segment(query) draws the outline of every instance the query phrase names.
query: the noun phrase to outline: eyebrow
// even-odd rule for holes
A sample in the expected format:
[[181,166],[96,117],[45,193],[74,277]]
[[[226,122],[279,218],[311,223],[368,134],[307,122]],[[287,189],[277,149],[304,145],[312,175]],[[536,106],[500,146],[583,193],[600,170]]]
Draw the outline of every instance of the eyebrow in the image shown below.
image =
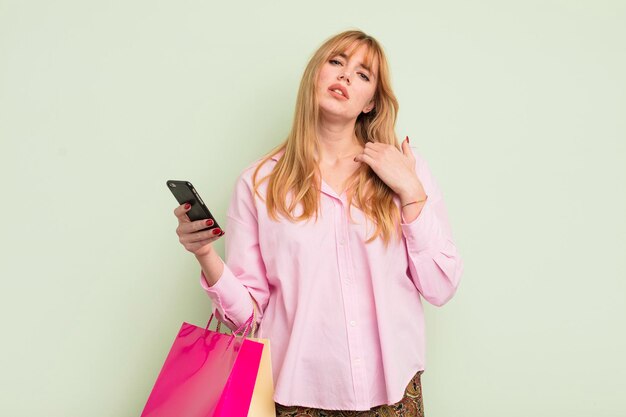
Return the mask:
[[[368,66],[361,62],[358,65],[370,72],[372,76],[376,77],[376,76]],[[348,60],[348,58],[346,54],[342,52],[342,53],[339,54],[339,56],[347,60]]]

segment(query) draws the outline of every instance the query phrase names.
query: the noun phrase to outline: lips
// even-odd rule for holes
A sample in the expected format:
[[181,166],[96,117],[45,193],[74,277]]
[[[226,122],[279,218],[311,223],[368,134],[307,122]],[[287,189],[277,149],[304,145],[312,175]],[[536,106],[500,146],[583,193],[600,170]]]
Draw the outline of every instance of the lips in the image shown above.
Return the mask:
[[342,92],[342,96],[346,99],[349,99],[349,97],[348,93],[346,89],[343,85],[339,84],[334,84],[329,87],[329,91],[333,91],[334,94],[338,95],[338,93],[337,93],[332,90],[339,90]]

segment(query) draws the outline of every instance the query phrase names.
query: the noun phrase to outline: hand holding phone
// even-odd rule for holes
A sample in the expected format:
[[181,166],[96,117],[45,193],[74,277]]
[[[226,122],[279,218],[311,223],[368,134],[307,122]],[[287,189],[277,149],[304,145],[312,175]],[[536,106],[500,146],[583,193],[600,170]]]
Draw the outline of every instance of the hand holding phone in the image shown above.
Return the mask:
[[166,184],[180,205],[173,211],[179,221],[179,225],[176,231],[180,241],[187,250],[197,255],[203,255],[209,252],[212,248],[211,243],[224,235],[224,232],[219,226],[217,222],[191,183],[187,181],[168,180]]

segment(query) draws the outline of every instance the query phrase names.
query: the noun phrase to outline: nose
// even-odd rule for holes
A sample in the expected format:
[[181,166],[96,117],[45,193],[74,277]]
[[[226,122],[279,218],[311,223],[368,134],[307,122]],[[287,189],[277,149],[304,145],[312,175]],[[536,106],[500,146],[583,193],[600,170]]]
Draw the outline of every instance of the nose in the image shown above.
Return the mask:
[[348,73],[345,73],[345,72],[340,75],[339,75],[338,79],[340,79],[340,80],[345,78],[348,84],[350,84],[350,78],[348,77]]

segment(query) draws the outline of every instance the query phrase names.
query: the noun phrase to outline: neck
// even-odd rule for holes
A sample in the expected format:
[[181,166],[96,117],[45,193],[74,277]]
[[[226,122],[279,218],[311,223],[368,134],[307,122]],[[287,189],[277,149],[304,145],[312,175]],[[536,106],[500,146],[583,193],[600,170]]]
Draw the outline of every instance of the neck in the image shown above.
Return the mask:
[[318,161],[326,163],[334,164],[344,159],[348,158],[352,159],[361,151],[362,147],[354,132],[355,120],[347,122],[319,123],[317,130],[317,137],[321,155],[318,156]]

